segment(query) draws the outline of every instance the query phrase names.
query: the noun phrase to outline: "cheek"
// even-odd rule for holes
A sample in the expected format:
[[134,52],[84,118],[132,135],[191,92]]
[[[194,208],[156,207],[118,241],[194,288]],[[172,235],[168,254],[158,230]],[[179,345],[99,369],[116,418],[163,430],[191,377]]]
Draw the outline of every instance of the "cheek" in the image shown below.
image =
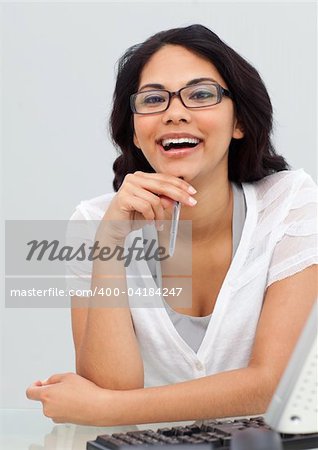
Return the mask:
[[144,143],[153,138],[154,135],[157,128],[156,120],[152,117],[138,116],[134,118],[134,133],[136,138],[139,142],[139,144],[140,144]]
[[217,113],[219,114],[214,114],[207,117],[207,116],[201,118],[200,123],[202,129],[207,133],[208,137],[213,139],[216,135],[220,139],[224,138],[225,139],[231,138],[233,131],[234,123],[234,119],[232,114],[225,114]]

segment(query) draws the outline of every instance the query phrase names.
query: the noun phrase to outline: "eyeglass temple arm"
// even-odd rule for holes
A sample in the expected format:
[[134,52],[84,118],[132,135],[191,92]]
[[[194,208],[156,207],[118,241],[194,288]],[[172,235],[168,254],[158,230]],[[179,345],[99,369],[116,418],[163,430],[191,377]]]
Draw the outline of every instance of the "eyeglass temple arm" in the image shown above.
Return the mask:
[[221,90],[222,94],[230,98],[234,98],[233,97],[232,93],[228,90],[222,87],[221,86]]

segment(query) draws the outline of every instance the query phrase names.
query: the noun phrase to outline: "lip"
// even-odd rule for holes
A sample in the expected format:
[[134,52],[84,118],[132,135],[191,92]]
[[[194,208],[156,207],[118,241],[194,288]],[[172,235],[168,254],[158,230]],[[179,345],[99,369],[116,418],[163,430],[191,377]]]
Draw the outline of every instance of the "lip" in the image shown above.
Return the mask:
[[[164,149],[162,145],[158,142],[157,143],[159,150],[165,157],[172,158],[179,158],[187,156],[193,154],[198,151],[201,147],[202,143],[202,141],[194,147],[186,147],[181,149],[177,149],[166,151]],[[181,136],[184,137],[186,136]]]

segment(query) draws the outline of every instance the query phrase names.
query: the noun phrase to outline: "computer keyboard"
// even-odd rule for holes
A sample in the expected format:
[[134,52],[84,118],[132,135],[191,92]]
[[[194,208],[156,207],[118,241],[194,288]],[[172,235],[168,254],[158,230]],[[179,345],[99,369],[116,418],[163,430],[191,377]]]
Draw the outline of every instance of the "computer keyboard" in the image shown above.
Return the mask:
[[[193,424],[186,426],[178,426],[170,428],[160,428],[156,431],[152,430],[140,430],[121,433],[114,433],[111,435],[101,435],[97,437],[95,441],[91,441],[87,442],[87,450],[137,450],[141,450],[152,446],[152,450],[156,450],[160,447],[164,450],[163,447],[180,446],[190,450],[190,446],[197,445],[199,450],[211,450],[215,449],[226,450],[230,450],[233,435],[237,432],[249,429],[257,430],[263,432],[272,430],[265,423],[263,417],[233,420],[217,420],[205,421],[202,425]],[[318,449],[318,433],[313,434],[280,434],[281,442],[284,450],[301,450]]]

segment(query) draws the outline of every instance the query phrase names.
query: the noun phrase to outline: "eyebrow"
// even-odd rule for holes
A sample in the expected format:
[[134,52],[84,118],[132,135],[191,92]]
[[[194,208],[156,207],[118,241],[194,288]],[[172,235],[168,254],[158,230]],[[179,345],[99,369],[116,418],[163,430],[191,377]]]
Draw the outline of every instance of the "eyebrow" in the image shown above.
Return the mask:
[[[204,81],[217,82],[215,79],[207,77],[203,77],[199,78],[193,79],[186,83],[185,87],[194,85],[200,83]],[[146,84],[140,87],[139,90],[140,91],[146,88],[161,89],[165,89],[165,86],[161,84],[155,83],[148,83],[150,84]]]

